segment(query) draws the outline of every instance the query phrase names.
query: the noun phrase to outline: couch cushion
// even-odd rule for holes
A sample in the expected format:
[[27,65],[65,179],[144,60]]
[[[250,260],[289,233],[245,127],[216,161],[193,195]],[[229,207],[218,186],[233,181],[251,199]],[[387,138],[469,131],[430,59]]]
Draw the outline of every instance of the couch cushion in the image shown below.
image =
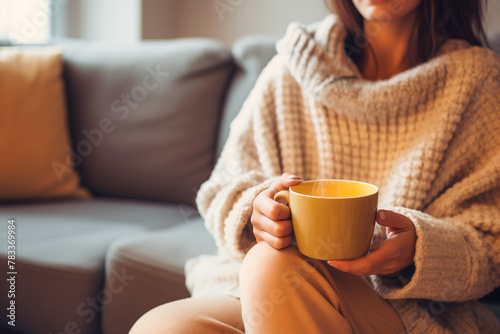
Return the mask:
[[184,265],[187,260],[201,254],[214,253],[216,249],[215,242],[205,227],[201,218],[197,218],[190,221],[162,231],[148,232],[119,240],[113,244],[108,253],[106,264],[106,289],[111,290],[117,284],[113,274],[126,268],[126,272],[135,277],[128,285],[113,297],[113,302],[104,307],[102,320],[103,332],[107,334],[116,334],[127,333],[136,320],[146,312],[155,307],[164,303],[190,296],[185,286],[184,271]]
[[[56,333],[65,332],[65,326],[74,324],[83,333],[99,333],[100,321],[99,305],[92,307],[93,299],[104,298],[104,302],[109,302],[114,296],[102,291],[103,271],[106,251],[111,243],[119,238],[132,235],[149,230],[163,229],[185,221],[195,215],[195,211],[184,205],[166,205],[130,200],[95,199],[89,200],[17,205],[0,205],[0,219],[4,227],[8,219],[12,218],[16,220],[17,251],[16,266],[16,328],[31,333]],[[128,268],[121,268],[117,273],[112,271],[108,274],[118,280],[122,287],[135,278],[130,277]],[[6,308],[9,301],[6,293],[0,296],[0,316],[6,320]],[[6,256],[6,247],[2,247],[0,265],[7,269]],[[1,291],[8,291],[4,270],[0,285]],[[0,244],[5,245],[5,233]],[[1,234],[7,231],[2,228]]]
[[494,313],[500,321],[500,287],[497,287],[494,291],[480,299],[480,301]]
[[203,39],[183,39],[174,41],[146,42],[136,46],[114,46],[73,42],[63,43],[68,97],[74,140],[74,159],[81,172],[83,180],[90,190],[97,194],[183,203],[193,203],[197,189],[203,181],[207,179],[213,167],[217,128],[222,102],[228,79],[234,66],[230,52],[222,45],[214,41]]
[[488,308],[488,309],[494,313],[496,317],[500,320],[500,301],[498,302],[483,302],[482,304]]
[[499,321],[500,319],[500,302],[483,302],[482,304],[488,308],[494,314],[495,314]]
[[66,158],[66,149],[70,144],[62,72],[62,62],[60,50],[50,47],[27,48],[7,47],[0,47],[0,99],[1,103],[0,140],[0,156],[3,157],[0,166],[0,201],[31,200],[67,197],[80,198],[89,197],[89,193],[81,187],[79,177],[71,165],[63,166]]

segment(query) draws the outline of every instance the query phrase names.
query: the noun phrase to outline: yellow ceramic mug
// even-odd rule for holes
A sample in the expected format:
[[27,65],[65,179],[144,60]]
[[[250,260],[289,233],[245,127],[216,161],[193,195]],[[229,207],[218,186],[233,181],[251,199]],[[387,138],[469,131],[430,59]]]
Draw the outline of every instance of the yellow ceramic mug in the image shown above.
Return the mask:
[[303,254],[312,258],[323,260],[341,259],[346,260],[359,258],[368,252],[373,234],[378,201],[378,188],[370,184],[356,181],[342,180],[316,180],[314,181],[306,181],[287,190],[278,192],[273,199],[283,198],[288,202],[291,212],[293,228],[299,251]]

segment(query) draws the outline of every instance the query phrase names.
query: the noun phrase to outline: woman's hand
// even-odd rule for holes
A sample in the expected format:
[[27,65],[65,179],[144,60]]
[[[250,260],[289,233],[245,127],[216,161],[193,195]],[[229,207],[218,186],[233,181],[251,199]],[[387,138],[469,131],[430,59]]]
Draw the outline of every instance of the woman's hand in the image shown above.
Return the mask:
[[377,223],[387,227],[387,239],[369,254],[361,258],[349,261],[337,260],[328,261],[328,264],[342,271],[361,276],[376,274],[389,276],[394,275],[413,263],[413,259],[415,254],[415,246],[417,237],[413,224],[409,218],[403,215],[387,210],[379,210],[377,214]]
[[274,248],[279,249],[285,248],[291,244],[293,237],[293,231],[290,210],[287,206],[274,200],[274,195],[281,190],[285,190],[294,185],[300,184],[302,182],[301,178],[296,176],[284,173],[279,180],[274,183],[267,189],[260,193],[255,199],[253,203],[253,210],[251,218],[251,222],[253,225],[253,232],[258,242],[264,241]]

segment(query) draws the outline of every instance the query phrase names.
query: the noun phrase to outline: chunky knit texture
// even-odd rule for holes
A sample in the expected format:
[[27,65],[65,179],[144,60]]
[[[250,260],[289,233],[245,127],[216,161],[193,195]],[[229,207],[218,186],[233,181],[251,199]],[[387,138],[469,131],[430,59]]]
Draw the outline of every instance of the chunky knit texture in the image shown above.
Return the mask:
[[[230,137],[210,178],[201,188],[197,200],[198,207],[218,245],[220,255],[197,258],[186,264],[187,284],[195,295],[210,291],[238,295],[238,265],[255,242],[250,221],[253,199],[284,172],[296,174],[304,179],[335,178],[359,180],[376,184],[380,189],[380,207],[407,215],[415,225],[417,236],[414,266],[395,278],[372,276],[371,281],[378,294],[389,300],[400,315],[409,333],[500,333],[499,321],[475,300],[493,290],[500,282],[500,58],[491,51],[456,40],[448,40],[433,59],[386,80],[368,81],[363,79],[357,68],[344,51],[345,30],[335,16],[329,16],[322,23],[307,27],[293,24],[278,45],[278,54],[265,69],[239,115],[232,124]],[[385,230],[377,229],[377,238],[385,240]]]

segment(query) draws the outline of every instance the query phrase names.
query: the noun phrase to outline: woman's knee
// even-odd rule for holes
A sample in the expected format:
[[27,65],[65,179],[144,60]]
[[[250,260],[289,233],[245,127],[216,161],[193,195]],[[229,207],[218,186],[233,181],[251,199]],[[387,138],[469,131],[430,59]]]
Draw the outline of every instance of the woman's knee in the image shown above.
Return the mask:
[[295,253],[291,246],[281,250],[276,249],[264,242],[260,242],[252,247],[243,260],[240,276],[245,277],[252,276],[258,276],[273,275],[275,272],[280,270],[284,263],[294,256],[293,254],[288,255],[287,253]]
[[239,300],[228,296],[218,295],[204,297],[183,299],[156,307],[145,314],[134,324],[129,334],[141,334],[146,333],[150,334],[181,333],[242,333],[243,325],[241,318],[241,308]]
[[188,298],[161,305],[152,309],[143,315],[134,325],[129,333],[130,334],[141,334],[145,333],[152,334],[181,333],[196,333],[197,328],[196,327],[200,319],[201,315],[192,312],[192,305],[194,301],[190,298]]
[[152,309],[139,318],[130,330],[129,334],[134,334],[149,333],[153,334],[176,333],[182,333],[179,331],[174,331],[175,327],[179,328],[184,320],[182,319],[183,315],[178,312],[175,306],[176,306],[178,302],[171,302],[173,303],[164,304]]
[[284,283],[294,284],[297,280],[297,276],[305,278],[317,268],[317,261],[304,256],[299,252],[295,246],[290,246],[284,249],[278,250],[264,242],[260,242],[251,249],[244,258],[240,274],[240,287],[242,290],[257,288],[262,289],[267,287],[272,289],[274,285],[280,286]]

